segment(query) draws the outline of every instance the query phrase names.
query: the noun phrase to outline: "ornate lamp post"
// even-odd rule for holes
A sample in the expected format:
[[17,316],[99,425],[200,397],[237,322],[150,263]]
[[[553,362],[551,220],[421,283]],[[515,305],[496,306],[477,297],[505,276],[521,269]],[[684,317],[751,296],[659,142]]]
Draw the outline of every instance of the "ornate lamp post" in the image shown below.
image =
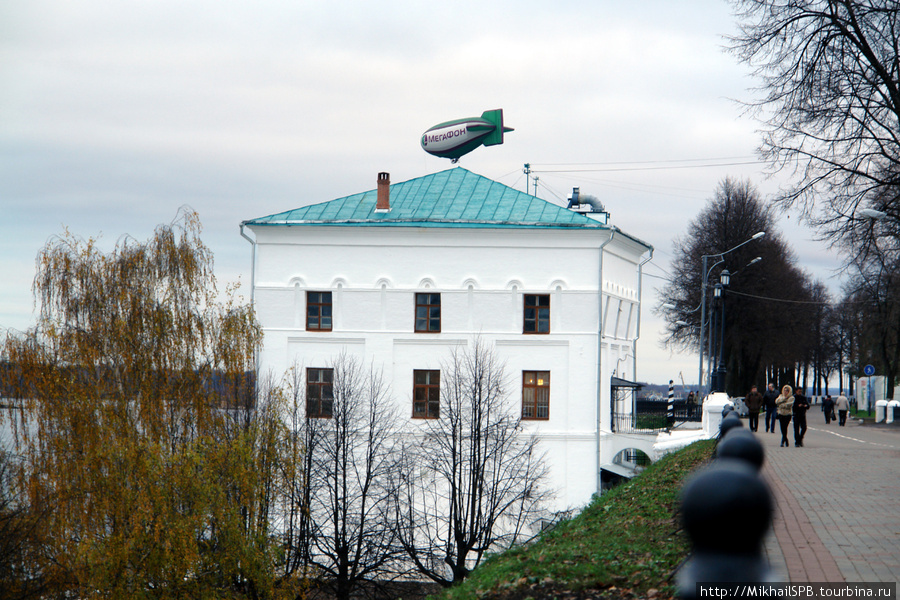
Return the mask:
[[719,338],[719,355],[717,359],[717,367],[715,375],[715,382],[714,391],[719,392],[725,392],[725,386],[726,368],[724,360],[725,324],[725,303],[724,292],[728,287],[730,283],[730,272],[726,269],[720,274],[720,283],[716,284],[714,292],[716,302],[719,308],[720,331]]

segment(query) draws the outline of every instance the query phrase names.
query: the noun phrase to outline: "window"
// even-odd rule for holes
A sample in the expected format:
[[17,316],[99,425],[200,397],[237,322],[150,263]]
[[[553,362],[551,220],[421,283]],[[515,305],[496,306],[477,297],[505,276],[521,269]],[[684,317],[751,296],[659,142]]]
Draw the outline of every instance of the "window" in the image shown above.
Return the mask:
[[307,330],[312,331],[332,331],[332,292],[317,292],[307,291]]
[[550,371],[523,371],[523,392],[522,419],[549,419],[549,407]]
[[550,295],[528,294],[524,294],[524,320],[523,333],[548,334],[550,331]]
[[422,332],[437,333],[441,331],[441,297],[440,293],[415,293],[416,302],[415,311],[415,332]]
[[414,370],[413,418],[439,418],[440,378],[440,370]]
[[333,369],[329,368],[307,368],[307,387],[306,410],[307,418],[331,418],[333,409]]

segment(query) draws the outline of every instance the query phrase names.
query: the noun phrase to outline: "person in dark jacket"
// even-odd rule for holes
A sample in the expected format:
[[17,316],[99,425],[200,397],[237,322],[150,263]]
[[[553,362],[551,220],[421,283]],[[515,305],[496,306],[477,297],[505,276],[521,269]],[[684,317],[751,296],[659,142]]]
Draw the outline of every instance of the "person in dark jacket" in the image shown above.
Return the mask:
[[775,400],[778,396],[778,393],[775,389],[774,383],[769,383],[766,391],[763,397],[763,402],[766,413],[765,420],[766,432],[775,432],[776,423],[777,421]]
[[834,410],[835,404],[833,399],[831,395],[827,395],[822,403],[822,408],[825,418],[826,424],[830,424]]
[[806,413],[810,406],[809,401],[798,387],[794,392],[793,417],[793,422],[795,443],[795,447],[802,447],[804,438],[807,428]]
[[756,386],[752,386],[750,392],[744,397],[744,402],[748,410],[748,424],[751,432],[757,432],[758,430],[759,413],[763,404],[763,397],[758,391]]

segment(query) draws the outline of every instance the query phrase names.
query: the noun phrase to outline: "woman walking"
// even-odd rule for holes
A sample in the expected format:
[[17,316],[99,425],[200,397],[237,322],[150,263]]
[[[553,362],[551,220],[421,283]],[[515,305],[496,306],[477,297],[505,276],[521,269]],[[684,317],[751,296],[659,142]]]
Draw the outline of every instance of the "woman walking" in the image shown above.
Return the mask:
[[788,433],[788,429],[792,416],[792,410],[794,399],[791,386],[785,385],[782,389],[781,394],[775,399],[777,415],[782,435],[781,447],[789,446]]

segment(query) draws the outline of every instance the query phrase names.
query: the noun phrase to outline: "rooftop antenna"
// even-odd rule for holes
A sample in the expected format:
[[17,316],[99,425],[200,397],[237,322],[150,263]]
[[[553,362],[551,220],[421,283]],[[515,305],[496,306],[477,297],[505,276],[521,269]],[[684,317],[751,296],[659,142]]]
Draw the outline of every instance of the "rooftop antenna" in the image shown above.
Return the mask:
[[523,171],[526,176],[525,190],[526,194],[529,193],[529,185],[531,184],[531,180],[533,180],[533,186],[534,190],[533,194],[536,198],[537,194],[537,184],[539,180],[538,176],[531,177],[532,172],[530,163],[525,163]]

